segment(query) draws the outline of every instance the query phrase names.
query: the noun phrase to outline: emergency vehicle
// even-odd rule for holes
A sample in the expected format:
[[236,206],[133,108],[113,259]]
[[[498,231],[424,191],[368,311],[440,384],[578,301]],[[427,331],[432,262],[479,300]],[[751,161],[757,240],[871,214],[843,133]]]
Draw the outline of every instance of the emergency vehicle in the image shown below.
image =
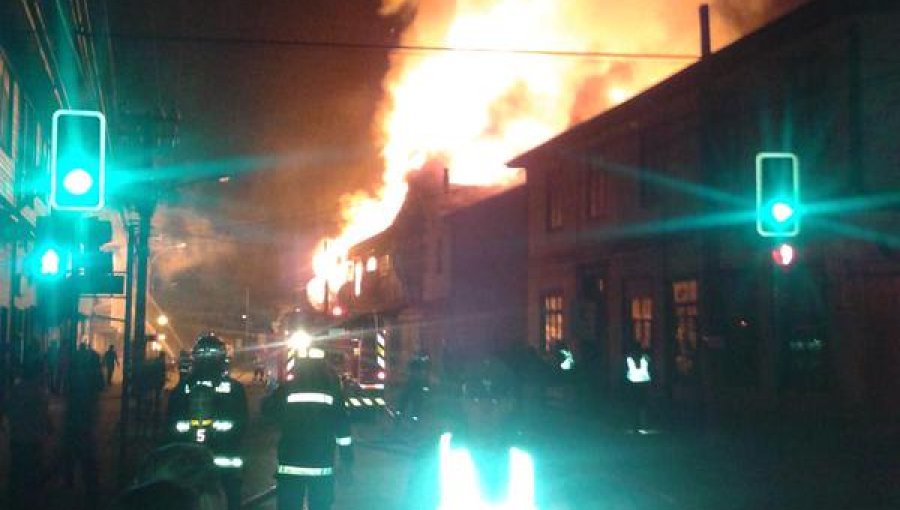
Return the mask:
[[344,392],[347,397],[346,406],[354,413],[386,409],[385,391],[390,375],[390,368],[388,362],[388,332],[384,329],[373,328],[358,330],[339,328],[330,328],[315,332],[308,332],[299,325],[294,323],[295,330],[285,330],[285,349],[281,349],[278,376],[280,380],[288,380],[293,349],[297,347],[313,345],[322,349],[336,371],[341,377]]

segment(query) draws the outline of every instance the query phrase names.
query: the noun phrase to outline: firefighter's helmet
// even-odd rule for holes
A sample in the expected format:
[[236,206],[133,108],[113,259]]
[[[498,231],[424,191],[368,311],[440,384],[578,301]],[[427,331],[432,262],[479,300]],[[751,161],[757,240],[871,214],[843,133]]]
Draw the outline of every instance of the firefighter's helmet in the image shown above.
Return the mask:
[[227,350],[224,342],[212,333],[206,333],[199,335],[192,350],[193,364],[196,371],[208,373],[210,375],[217,375],[224,374],[227,370]]

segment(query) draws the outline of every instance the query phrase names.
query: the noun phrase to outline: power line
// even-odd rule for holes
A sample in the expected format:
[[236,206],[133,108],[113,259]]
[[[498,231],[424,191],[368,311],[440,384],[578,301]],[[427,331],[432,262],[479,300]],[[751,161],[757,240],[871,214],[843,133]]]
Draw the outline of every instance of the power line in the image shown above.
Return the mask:
[[318,49],[370,50],[413,52],[473,53],[478,54],[501,54],[612,60],[696,61],[700,57],[695,54],[635,52],[575,51],[563,50],[513,49],[475,47],[465,48],[435,45],[416,45],[327,41],[292,39],[284,39],[174,35],[131,34],[120,32],[89,32],[83,31],[78,33],[86,37],[136,41],[160,42],[178,44],[205,44],[228,45],[294,47]]

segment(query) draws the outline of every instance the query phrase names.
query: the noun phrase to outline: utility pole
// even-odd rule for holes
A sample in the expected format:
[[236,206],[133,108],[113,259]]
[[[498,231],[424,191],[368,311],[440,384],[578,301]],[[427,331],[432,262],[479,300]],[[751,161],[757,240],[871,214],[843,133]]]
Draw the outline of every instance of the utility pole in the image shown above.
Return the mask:
[[[702,233],[700,241],[702,258],[701,267],[701,284],[703,298],[701,302],[701,339],[698,355],[700,363],[701,397],[705,426],[710,427],[714,426],[716,420],[717,380],[717,362],[722,333],[720,289],[719,280],[719,233],[711,230]],[[699,9],[701,36],[701,56],[699,79],[699,100],[700,118],[699,135],[700,165],[703,182],[706,186],[715,187],[718,183],[713,147],[713,126],[715,110],[712,81],[714,74],[710,68],[711,45],[709,19],[709,5],[703,4]],[[711,206],[706,206],[710,213],[714,212]]]
[[155,197],[150,197],[146,203],[138,207],[138,231],[136,247],[136,283],[134,329],[135,355],[135,361],[141,364],[144,360],[144,348],[146,340],[146,315],[148,262],[149,254],[149,242],[152,218],[156,208]]

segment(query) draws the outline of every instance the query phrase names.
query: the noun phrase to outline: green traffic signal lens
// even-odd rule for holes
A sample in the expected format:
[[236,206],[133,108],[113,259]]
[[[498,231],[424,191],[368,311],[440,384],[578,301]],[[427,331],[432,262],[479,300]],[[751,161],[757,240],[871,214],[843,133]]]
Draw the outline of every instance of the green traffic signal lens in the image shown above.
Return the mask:
[[54,249],[47,249],[40,258],[40,274],[50,276],[57,275],[60,270],[60,254]]
[[783,223],[789,220],[794,214],[794,208],[790,204],[780,201],[773,204],[770,209],[771,215],[777,223]]
[[67,192],[73,195],[83,195],[91,189],[94,183],[90,174],[82,168],[75,168],[64,177],[63,186]]

